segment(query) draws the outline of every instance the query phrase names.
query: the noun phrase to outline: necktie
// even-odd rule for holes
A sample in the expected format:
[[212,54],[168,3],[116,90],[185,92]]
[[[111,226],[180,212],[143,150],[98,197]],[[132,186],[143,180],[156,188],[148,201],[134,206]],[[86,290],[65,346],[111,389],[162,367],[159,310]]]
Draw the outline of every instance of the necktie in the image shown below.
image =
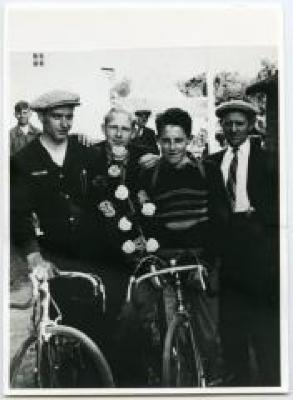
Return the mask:
[[236,148],[233,148],[233,157],[231,161],[228,173],[228,179],[227,177],[226,187],[231,204],[232,208],[232,210],[235,210],[236,198],[236,189],[237,177],[238,157],[238,147],[234,147]]

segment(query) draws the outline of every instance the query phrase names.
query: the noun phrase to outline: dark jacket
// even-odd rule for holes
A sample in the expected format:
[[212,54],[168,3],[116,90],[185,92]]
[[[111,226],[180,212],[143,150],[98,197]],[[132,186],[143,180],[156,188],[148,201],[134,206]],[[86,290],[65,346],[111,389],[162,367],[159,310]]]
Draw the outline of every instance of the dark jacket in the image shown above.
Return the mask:
[[[268,153],[252,140],[251,141],[250,154],[248,162],[247,190],[250,203],[264,224],[274,225],[278,223],[278,209],[276,201],[276,193],[278,193],[278,188],[275,184],[275,177],[269,167],[269,157]],[[220,169],[226,149],[221,151],[209,156],[209,160],[213,161]]]
[[[80,257],[89,256],[93,249],[99,247],[100,236],[97,219],[93,209],[89,203],[88,196],[93,178],[97,174],[99,165],[96,152],[79,143],[76,136],[70,136],[63,166],[61,168],[53,162],[48,152],[41,144],[38,138],[33,141],[11,158],[11,232],[12,240],[22,246],[25,254],[39,250],[39,247],[59,253]],[[35,230],[36,226],[43,234],[37,238]],[[35,217],[31,219],[34,212]]]
[[[127,160],[125,164],[125,183],[131,190],[136,184],[140,171],[139,161],[140,157],[148,153],[152,153],[152,149],[148,146],[131,143],[128,147],[128,153]],[[109,158],[109,154],[107,148],[107,141],[103,141],[93,146],[97,153],[98,165],[98,169],[103,175],[107,176],[108,172],[108,168],[111,163],[111,159]]]
[[148,148],[149,148],[150,152],[155,154],[159,154],[159,151],[156,139],[156,136],[155,131],[147,127],[143,127],[142,129],[142,133],[138,136],[135,137],[132,141],[133,145],[144,146]]

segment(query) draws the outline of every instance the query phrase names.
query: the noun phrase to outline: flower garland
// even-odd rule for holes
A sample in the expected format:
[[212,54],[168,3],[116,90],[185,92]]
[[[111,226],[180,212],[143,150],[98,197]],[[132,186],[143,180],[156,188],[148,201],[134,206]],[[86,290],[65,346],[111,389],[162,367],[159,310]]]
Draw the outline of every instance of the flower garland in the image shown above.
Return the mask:
[[[105,199],[98,203],[98,208],[105,217],[113,222],[122,236],[127,235],[127,238],[123,238],[123,242],[120,249],[127,255],[131,255],[135,254],[142,255],[154,253],[159,249],[159,242],[154,238],[146,238],[137,218],[137,212],[131,199],[129,190],[125,184],[125,175],[122,164],[127,156],[127,150],[122,146],[116,146],[112,148],[113,160],[107,171],[108,174],[107,179],[112,190],[107,191],[106,196],[111,198],[111,200]],[[150,201],[145,191],[138,192],[138,198],[141,209],[141,214],[146,217],[150,217],[154,216],[157,207]],[[118,218],[117,226],[114,221],[115,217]]]

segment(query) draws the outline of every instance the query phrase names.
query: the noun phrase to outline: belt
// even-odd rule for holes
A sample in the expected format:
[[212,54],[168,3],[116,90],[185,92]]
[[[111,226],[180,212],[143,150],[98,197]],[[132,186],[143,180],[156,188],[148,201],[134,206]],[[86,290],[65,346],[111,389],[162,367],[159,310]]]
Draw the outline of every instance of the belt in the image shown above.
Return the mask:
[[256,213],[254,210],[247,210],[249,211],[237,212],[233,213],[232,216],[236,218],[250,219],[254,217],[255,217]]

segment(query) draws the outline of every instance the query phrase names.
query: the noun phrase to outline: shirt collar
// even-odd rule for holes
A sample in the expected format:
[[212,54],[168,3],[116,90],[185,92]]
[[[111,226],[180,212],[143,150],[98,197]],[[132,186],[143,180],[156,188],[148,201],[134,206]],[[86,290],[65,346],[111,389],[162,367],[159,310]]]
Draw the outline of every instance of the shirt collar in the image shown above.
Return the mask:
[[[248,137],[239,147],[238,152],[238,154],[245,154],[249,152],[250,146],[250,141]],[[227,150],[229,154],[233,155],[233,147],[229,145]]]

